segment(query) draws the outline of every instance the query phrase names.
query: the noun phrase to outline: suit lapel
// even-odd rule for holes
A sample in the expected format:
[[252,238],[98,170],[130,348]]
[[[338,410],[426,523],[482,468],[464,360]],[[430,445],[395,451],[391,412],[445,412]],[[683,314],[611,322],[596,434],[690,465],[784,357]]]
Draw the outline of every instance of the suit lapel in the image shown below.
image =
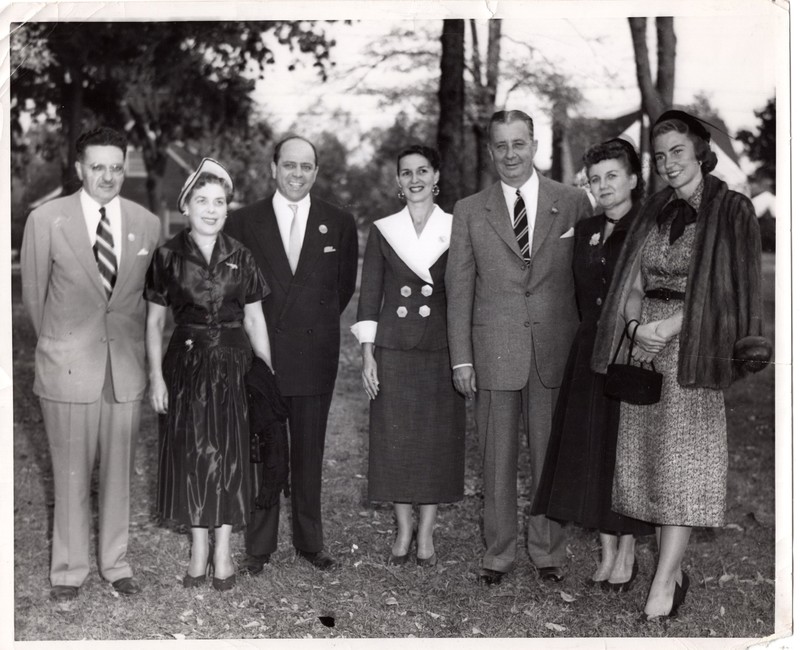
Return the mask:
[[504,199],[502,190],[499,181],[492,186],[485,208],[487,211],[487,220],[500,237],[519,258],[522,259],[522,255],[516,240],[511,223],[511,219]]
[[539,185],[536,216],[531,249],[531,258],[533,259],[552,228],[555,218],[558,213],[556,193],[552,191],[551,181],[539,175]]
[[121,203],[121,241],[117,244],[121,253],[119,263],[116,283],[112,293],[111,300],[120,293],[129,279],[137,253],[144,245],[143,239],[135,226],[137,225],[125,205]]
[[[276,279],[286,293],[293,278],[287,255],[283,245],[271,199],[264,199],[263,208],[248,221],[250,235],[256,243],[256,247],[262,251],[262,259],[270,268],[272,276]],[[242,242],[245,246],[249,246],[247,242]]]
[[90,279],[92,284],[102,296],[107,297],[101,281],[95,257],[89,242],[89,236],[78,193],[72,195],[70,203],[66,210],[66,219],[62,229],[68,244],[72,250],[78,263],[83,267]]

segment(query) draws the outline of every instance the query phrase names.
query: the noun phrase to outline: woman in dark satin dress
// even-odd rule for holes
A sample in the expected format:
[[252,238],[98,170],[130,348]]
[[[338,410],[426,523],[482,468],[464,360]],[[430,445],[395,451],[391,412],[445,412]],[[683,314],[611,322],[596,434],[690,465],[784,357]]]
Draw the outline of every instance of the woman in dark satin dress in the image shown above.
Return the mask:
[[[227,215],[227,206],[232,194],[232,181],[223,167],[211,159],[205,159],[187,181],[179,198],[179,206],[187,215],[190,226],[156,251],[146,277],[145,296],[148,302],[147,345],[151,387],[151,404],[160,417],[158,508],[161,518],[192,526],[192,550],[189,566],[183,581],[184,587],[195,587],[205,582],[207,565],[213,567],[213,588],[222,591],[232,588],[236,577],[229,547],[232,528],[245,525],[250,503],[249,431],[244,377],[254,353],[271,368],[270,346],[260,301],[270,292],[249,251],[241,243],[221,232]],[[162,339],[167,307],[171,307],[176,325],[162,364]],[[209,556],[209,529],[214,528],[213,561]]]
[[601,585],[605,590],[628,591],[638,572],[634,551],[635,535],[653,533],[652,527],[643,522],[611,512],[611,499],[620,405],[618,401],[606,397],[604,393],[605,375],[592,372],[590,365],[600,314],[627,231],[637,212],[642,184],[640,161],[632,145],[619,138],[593,146],[584,156],[590,190],[603,213],[580,222],[575,227],[573,270],[581,322],[568,358],[555,412],[544,472],[532,512],[600,531],[602,561],[586,584],[592,586]]

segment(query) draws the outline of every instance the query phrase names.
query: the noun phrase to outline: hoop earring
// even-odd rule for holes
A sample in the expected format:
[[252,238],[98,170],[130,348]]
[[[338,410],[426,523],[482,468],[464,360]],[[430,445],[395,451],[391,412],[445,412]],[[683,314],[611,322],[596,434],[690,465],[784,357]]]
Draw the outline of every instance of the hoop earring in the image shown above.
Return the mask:
[[404,201],[406,197],[402,189],[399,189],[396,194],[398,199],[402,201]]
[[439,188],[438,184],[434,184],[433,188],[432,189],[432,193],[434,196],[438,196],[440,192],[440,188]]

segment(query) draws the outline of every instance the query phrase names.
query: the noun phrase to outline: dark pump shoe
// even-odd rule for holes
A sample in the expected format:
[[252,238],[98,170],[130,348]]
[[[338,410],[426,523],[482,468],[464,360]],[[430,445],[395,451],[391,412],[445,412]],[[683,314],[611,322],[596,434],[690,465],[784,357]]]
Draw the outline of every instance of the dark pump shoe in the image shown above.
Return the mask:
[[563,581],[565,577],[565,571],[560,567],[538,567],[537,570],[539,576],[542,580],[557,583]]
[[112,582],[112,586],[116,592],[126,596],[135,595],[141,592],[141,586],[131,577],[125,577]]
[[489,586],[498,585],[500,584],[505,574],[502,572],[486,568],[482,568],[480,571],[479,580],[482,584]]
[[408,549],[405,554],[401,555],[395,555],[391,552],[388,560],[388,564],[392,566],[400,566],[406,564],[409,558],[410,554]]
[[260,574],[263,570],[264,566],[270,562],[270,554],[257,556],[246,555],[245,558],[239,568],[239,574],[254,576]]
[[312,564],[317,569],[324,571],[335,569],[339,566],[337,561],[327,551],[323,550],[316,552],[310,552],[304,551],[297,549],[297,555]]
[[629,592],[638,574],[638,563],[635,558],[634,562],[629,580],[621,583],[615,583],[607,581],[602,585],[603,590],[619,593]]
[[427,558],[416,557],[416,562],[417,566],[425,568],[432,568],[436,566],[439,561],[435,551],[432,555]]
[[56,585],[51,588],[49,596],[51,600],[58,602],[65,602],[77,599],[79,588],[75,586],[63,585]]

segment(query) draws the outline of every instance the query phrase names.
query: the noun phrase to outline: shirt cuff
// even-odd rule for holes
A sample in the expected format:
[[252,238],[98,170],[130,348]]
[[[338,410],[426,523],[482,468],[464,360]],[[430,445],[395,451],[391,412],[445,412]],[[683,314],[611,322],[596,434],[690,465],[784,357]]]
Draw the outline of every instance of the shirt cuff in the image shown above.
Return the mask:
[[453,365],[452,370],[454,370],[461,367],[473,367],[473,364],[471,363],[463,363],[461,364]]
[[365,320],[367,321],[360,321],[351,326],[350,331],[358,340],[359,344],[368,343],[375,343],[378,322],[376,321]]

